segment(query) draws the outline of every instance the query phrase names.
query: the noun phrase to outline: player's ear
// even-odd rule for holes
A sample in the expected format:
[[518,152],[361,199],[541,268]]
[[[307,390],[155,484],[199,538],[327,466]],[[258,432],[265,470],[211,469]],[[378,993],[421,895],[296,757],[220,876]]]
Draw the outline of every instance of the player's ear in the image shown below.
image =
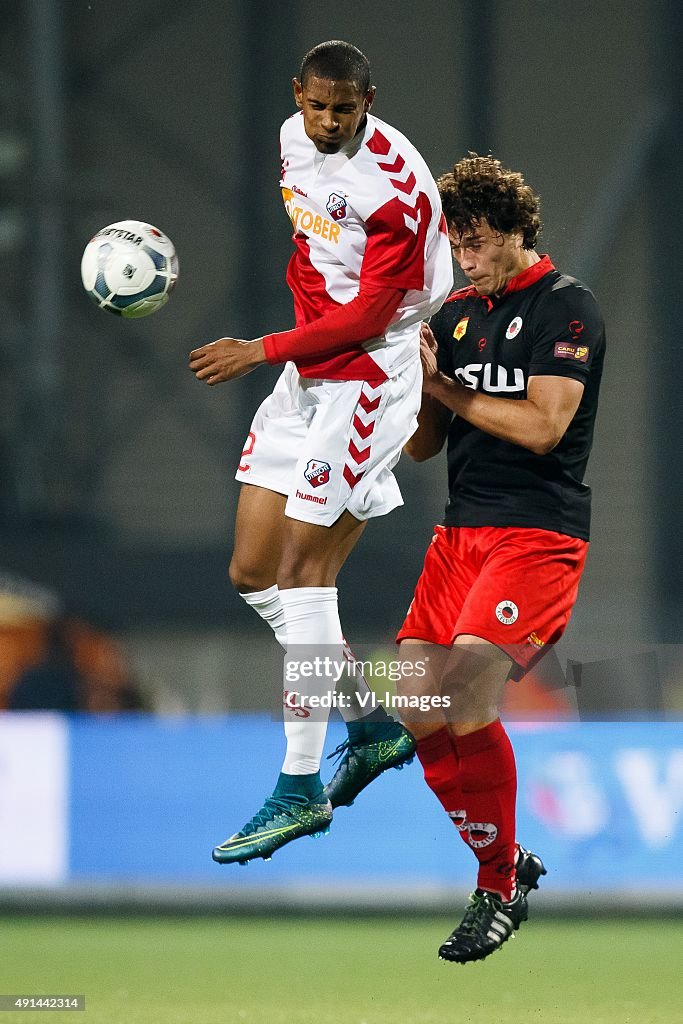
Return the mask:
[[300,109],[303,105],[303,88],[301,84],[296,77],[292,81],[295,103]]
[[371,86],[364,98],[364,112],[367,113],[372,106],[375,97],[376,91],[376,86]]

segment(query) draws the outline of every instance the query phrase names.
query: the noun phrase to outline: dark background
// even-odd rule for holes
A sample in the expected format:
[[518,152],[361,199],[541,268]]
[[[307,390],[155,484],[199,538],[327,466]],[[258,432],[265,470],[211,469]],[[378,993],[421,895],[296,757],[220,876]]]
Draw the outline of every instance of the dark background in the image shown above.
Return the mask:
[[[291,301],[283,281],[291,235],[278,190],[278,128],[293,108],[290,82],[306,49],[325,38],[344,37],[368,53],[378,91],[374,112],[406,133],[438,175],[470,149],[492,153],[523,174],[542,196],[545,227],[540,246],[564,272],[580,277],[595,291],[607,322],[609,351],[589,480],[594,490],[593,545],[571,634],[583,642],[678,642],[681,617],[680,313],[681,149],[675,111],[680,108],[681,7],[672,0],[621,4],[439,0],[327,3],[219,2],[16,0],[0,9],[0,567],[56,589],[69,608],[121,634],[167,637],[212,629],[260,631],[264,628],[230,590],[226,573],[237,487],[231,477],[254,409],[276,377],[264,368],[245,379],[213,390],[198,384],[185,367],[189,349],[225,334],[247,337],[292,325]],[[404,612],[445,497],[445,463],[412,466],[406,458],[397,469],[406,507],[371,525],[340,580],[346,633],[391,633]],[[95,229],[126,217],[154,222],[174,240],[180,259],[180,282],[167,308],[146,320],[125,323],[92,307],[80,286],[79,255]]]

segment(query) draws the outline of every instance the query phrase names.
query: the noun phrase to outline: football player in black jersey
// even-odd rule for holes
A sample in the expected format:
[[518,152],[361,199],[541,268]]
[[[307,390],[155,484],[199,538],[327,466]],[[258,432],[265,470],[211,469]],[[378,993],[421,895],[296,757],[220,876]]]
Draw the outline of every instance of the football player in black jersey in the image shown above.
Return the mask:
[[540,859],[515,843],[516,766],[511,744],[498,715],[503,686],[510,674],[523,674],[563,633],[575,601],[588,546],[591,490],[582,482],[592,441],[605,343],[604,324],[594,297],[583,284],[556,271],[549,257],[535,252],[540,225],[539,200],[520,174],[503,168],[498,160],[471,154],[438,180],[453,253],[470,284],[452,295],[422,332],[423,398],[418,430],[405,448],[418,462],[435,456],[447,441],[449,492],[444,524],[437,526],[412,603],[398,637],[405,663],[428,657],[430,673],[423,690],[416,691],[419,676],[406,674],[401,693],[449,694],[451,705],[446,717],[403,719],[414,734],[426,780],[479,862],[477,885],[462,922],[438,950],[442,958],[460,963],[484,958],[502,945],[527,917],[527,894],[545,871]]

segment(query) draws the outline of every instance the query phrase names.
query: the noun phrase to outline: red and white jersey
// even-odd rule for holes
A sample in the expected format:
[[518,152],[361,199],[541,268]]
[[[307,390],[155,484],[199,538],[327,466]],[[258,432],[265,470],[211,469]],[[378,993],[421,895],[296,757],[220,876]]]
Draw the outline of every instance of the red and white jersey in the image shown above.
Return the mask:
[[351,351],[297,363],[297,368],[306,377],[373,380],[391,376],[419,355],[419,323],[439,309],[452,288],[453,273],[451,253],[438,190],[425,161],[403,134],[368,113],[366,126],[339,154],[323,155],[305,133],[303,115],[297,112],[281,128],[282,179],[281,186],[286,209],[294,228],[295,252],[288,267],[287,282],[293,294],[297,326],[308,324],[357,296],[361,282],[407,291],[383,337],[367,340]]

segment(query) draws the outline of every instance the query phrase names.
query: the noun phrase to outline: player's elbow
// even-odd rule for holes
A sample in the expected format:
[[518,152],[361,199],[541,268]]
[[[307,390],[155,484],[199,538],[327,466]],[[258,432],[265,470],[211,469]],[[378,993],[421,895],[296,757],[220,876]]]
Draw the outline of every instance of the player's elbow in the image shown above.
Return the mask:
[[557,424],[548,424],[541,430],[527,443],[526,447],[535,454],[540,455],[546,455],[553,451],[564,435],[565,428]]
[[420,463],[428,460],[432,455],[407,443],[404,447],[404,451],[414,462]]
[[437,445],[435,442],[429,443],[424,438],[420,438],[415,434],[404,446],[404,452],[414,461],[420,463],[425,461],[437,455],[441,449],[443,444]]
[[541,456],[549,454],[552,449],[555,445],[536,443],[528,444],[526,446],[533,454]]

